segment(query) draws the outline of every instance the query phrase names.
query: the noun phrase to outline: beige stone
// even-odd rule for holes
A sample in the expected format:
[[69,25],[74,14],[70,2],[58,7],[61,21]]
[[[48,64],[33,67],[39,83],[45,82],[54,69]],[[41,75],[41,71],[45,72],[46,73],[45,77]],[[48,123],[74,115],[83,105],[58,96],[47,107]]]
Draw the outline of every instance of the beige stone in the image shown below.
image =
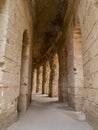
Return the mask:
[[0,0],[0,130],[6,129],[7,126],[11,124],[17,119],[17,115],[21,112],[25,112],[28,108],[31,101],[31,95],[32,91],[37,92],[41,94],[46,94],[51,97],[58,97],[59,102],[63,102],[76,111],[81,111],[85,112],[88,122],[97,130],[98,126],[98,0],[46,0],[9,0]]

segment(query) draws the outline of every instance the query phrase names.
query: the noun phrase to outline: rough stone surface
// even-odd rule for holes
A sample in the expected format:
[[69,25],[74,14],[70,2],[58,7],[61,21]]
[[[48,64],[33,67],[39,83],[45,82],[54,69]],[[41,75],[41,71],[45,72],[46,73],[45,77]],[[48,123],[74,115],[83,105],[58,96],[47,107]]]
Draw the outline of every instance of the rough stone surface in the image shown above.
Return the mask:
[[33,79],[32,86],[32,91],[35,92],[36,92],[37,84],[37,69],[35,68],[34,67],[33,72],[32,81]]
[[59,96],[59,101],[61,102],[65,102],[65,104],[68,100],[68,93],[67,78],[67,55],[66,48],[64,46],[61,46],[60,48],[59,46],[58,53],[59,58],[58,56],[59,60],[59,81],[58,86],[59,92],[58,90]]
[[49,88],[49,96],[52,97],[58,97],[58,85],[59,73],[59,69],[58,56],[59,55],[55,54],[52,59],[51,61],[50,59],[50,69],[51,69],[50,73],[50,77]]
[[49,96],[49,88],[50,74],[50,66],[49,61],[45,61],[44,65],[43,66],[43,77],[42,90],[42,94],[48,94]]
[[98,86],[97,80],[98,72],[97,60],[98,50],[97,48],[98,44],[98,14],[97,16],[98,11],[98,7],[97,5],[98,1],[96,0],[93,1],[89,0],[88,2],[83,0],[84,1],[80,3],[79,12],[81,27],[82,37],[83,55],[83,59],[84,77],[84,93],[83,98],[84,102],[83,107],[84,110],[87,114],[88,119],[98,130]]
[[42,86],[43,74],[43,66],[38,66],[37,69],[37,85],[36,92],[42,93]]
[[0,130],[2,130],[15,121],[19,112],[19,111],[24,112],[27,110],[31,100],[31,94],[32,90],[38,92],[47,94],[52,97],[57,96],[60,102],[66,103],[76,111],[82,111],[86,114],[87,120],[94,128],[94,130],[98,130],[98,64],[98,0],[24,0],[0,0]]
[[[98,25],[97,20],[98,22],[98,17],[96,14],[98,13],[98,9],[97,5],[96,0],[80,0],[79,2],[75,1],[73,5],[71,2],[66,12],[64,27],[65,25],[65,34],[64,32],[65,42],[66,46],[68,55],[67,63],[68,67],[68,90],[69,104],[74,108],[78,110],[80,110],[80,109],[85,112],[87,116],[87,120],[93,125],[95,129],[98,129],[98,114],[97,108],[98,100],[98,96],[97,79],[96,81],[97,75],[97,69],[98,71],[97,64],[97,55],[98,51],[97,47],[98,43],[97,36],[98,38]],[[78,47],[78,44],[75,48],[75,44],[78,42],[79,45],[81,41],[82,51],[82,53],[79,46],[78,50],[80,52],[77,52],[76,47]],[[77,28],[79,26],[81,34],[81,39],[80,39],[79,32],[74,28]],[[76,61],[77,59],[75,55],[77,54],[80,55],[79,60],[82,60],[77,62]],[[81,72],[82,69],[83,68],[83,76]],[[81,65],[82,62],[80,61],[83,61],[83,67]],[[77,41],[74,40],[78,37]],[[77,35],[75,33],[75,32],[79,34]],[[72,13],[73,11],[74,13],[74,14]],[[84,82],[81,81],[85,80],[84,81]],[[81,53],[82,55],[79,54]],[[72,60],[75,59],[74,61]],[[78,72],[79,69],[79,74]],[[76,81],[76,85],[75,83]]]
[[[32,45],[32,34],[33,36],[32,25],[33,21],[32,20],[32,15],[29,3],[27,1],[19,0],[15,1],[9,0],[0,0],[0,130],[4,129],[3,128],[2,126],[4,125],[5,127],[12,122],[17,119],[17,110],[18,98],[20,94],[20,76],[21,64],[22,64],[21,60],[22,54],[23,34],[25,30],[28,30],[29,46],[30,50],[29,51],[28,58],[29,56],[28,65],[28,67],[26,64],[26,70],[28,74],[27,73],[28,76],[26,80],[28,80],[28,90],[31,86],[31,70],[30,68],[32,55],[31,51]],[[30,96],[29,89],[28,91],[28,92]],[[29,66],[29,71],[28,69]]]

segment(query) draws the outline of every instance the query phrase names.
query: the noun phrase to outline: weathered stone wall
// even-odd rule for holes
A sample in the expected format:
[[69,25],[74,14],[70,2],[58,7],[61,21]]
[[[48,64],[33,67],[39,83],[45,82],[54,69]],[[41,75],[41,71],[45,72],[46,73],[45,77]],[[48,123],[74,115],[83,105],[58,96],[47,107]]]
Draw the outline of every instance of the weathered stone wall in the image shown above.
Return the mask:
[[81,35],[81,31],[79,23],[76,23],[78,24],[74,27],[73,36],[73,57],[74,69],[73,67],[74,71],[74,88],[72,89],[73,95],[73,97],[72,97],[75,101],[75,107],[74,105],[75,110],[79,110],[77,111],[81,110],[82,100],[83,91],[83,87],[84,83],[83,85],[84,80],[83,73],[83,68],[82,53],[82,42]]
[[[18,99],[20,92],[20,75],[21,65],[21,61],[23,38],[23,34],[25,30],[28,30],[29,34],[29,45],[30,49],[29,52],[31,55],[32,37],[33,35],[32,30],[33,28],[32,15],[30,11],[30,6],[28,5],[28,1],[19,0],[15,1],[9,0],[1,0],[0,3],[0,130],[2,130],[4,125],[8,125],[9,124],[15,120],[17,116],[17,107]],[[28,66],[30,66],[31,62],[31,60],[32,54],[30,58],[30,55],[29,57],[29,61]],[[31,76],[28,76],[28,83],[30,80]],[[29,88],[30,90],[30,86],[28,84],[27,89]],[[29,69],[28,71],[29,75],[31,75]]]
[[80,2],[79,11],[79,15],[81,26],[82,37],[83,55],[83,59],[84,77],[84,92],[83,99],[84,103],[83,110],[86,112],[88,120],[96,127],[96,130],[98,129],[98,59],[97,61],[98,57],[98,1],[96,0],[84,0]]
[[[93,125],[96,130],[98,129],[98,95],[97,78],[98,72],[97,74],[98,68],[97,62],[98,48],[98,5],[97,7],[98,4],[96,0],[82,0],[78,1],[73,2],[73,6],[70,2],[68,7],[67,14],[65,18],[65,30],[66,32],[64,33],[65,37],[65,43],[67,47],[68,59],[67,63],[68,69],[68,91],[69,103],[74,109],[77,104],[78,106],[79,104],[80,108],[76,110],[81,110],[85,112],[87,116],[88,121],[92,122]],[[82,87],[83,84],[80,83],[79,87],[78,85],[78,90],[77,92],[75,81],[75,79],[80,81],[82,75],[81,74],[80,78],[75,76],[77,75],[75,74],[78,66],[75,67],[75,61],[73,60],[75,57],[75,52],[76,52],[74,44],[77,41],[74,41],[74,32],[73,34],[75,27],[80,23],[81,38],[82,50],[83,64],[84,82],[84,86]],[[75,95],[82,99],[76,100],[76,99],[74,95]],[[82,60],[81,59],[81,55],[79,58],[81,60],[79,63],[80,64]],[[79,54],[77,54],[78,55],[79,57]],[[79,15],[79,19],[78,17]]]
[[79,111],[80,109],[81,111],[81,105],[83,90],[83,82],[84,80],[83,75],[83,71],[82,54],[82,49],[81,36],[81,32],[80,28],[79,23],[75,23],[77,24],[74,26],[72,21],[72,25],[71,23],[70,26],[68,30],[66,40],[65,42],[68,42],[67,47],[67,53],[68,55],[67,60],[67,64],[68,78],[67,76],[68,80],[68,95],[69,105],[73,107],[74,109]]
[[[98,89],[97,85],[98,85],[97,81],[98,77],[98,65],[97,61],[98,51],[98,0],[68,0],[68,6],[65,18],[64,25],[64,30],[58,30],[61,32],[57,32],[55,38],[50,38],[52,42],[50,41],[49,45],[55,44],[59,43],[59,45],[55,45],[55,49],[57,49],[59,62],[53,55],[55,53],[54,48],[50,48],[46,53],[45,57],[50,63],[50,67],[43,61],[41,61],[42,64],[38,66],[37,71],[34,77],[33,87],[38,91],[36,92],[46,93],[50,96],[57,96],[58,94],[57,92],[59,88],[59,101],[68,102],[70,106],[79,111],[81,110],[85,112],[89,121],[93,124],[96,130],[97,130],[98,126]],[[26,110],[29,104],[30,100],[31,92],[31,88],[32,56],[32,46],[33,26],[32,15],[30,8],[30,3],[28,4],[29,0],[0,0],[0,129],[14,121],[17,117],[17,106],[19,105],[22,110]],[[42,39],[39,43],[40,47],[36,43],[37,48],[42,48],[41,52],[35,49],[35,53],[41,56],[46,49],[41,45]],[[27,40],[24,41],[24,31],[28,32],[26,38]],[[58,81],[58,73],[59,75],[59,84]],[[49,47],[45,44],[47,48]],[[59,68],[57,67],[59,63]],[[82,77],[84,73],[84,78]],[[53,32],[53,36],[55,35]]]

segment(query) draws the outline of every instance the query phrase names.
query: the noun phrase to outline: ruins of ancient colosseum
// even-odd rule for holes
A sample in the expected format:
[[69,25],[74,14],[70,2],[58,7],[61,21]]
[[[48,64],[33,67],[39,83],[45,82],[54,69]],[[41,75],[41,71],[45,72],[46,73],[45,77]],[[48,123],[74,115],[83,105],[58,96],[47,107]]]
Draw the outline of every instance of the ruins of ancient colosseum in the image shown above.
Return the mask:
[[98,130],[98,0],[0,0],[0,130]]

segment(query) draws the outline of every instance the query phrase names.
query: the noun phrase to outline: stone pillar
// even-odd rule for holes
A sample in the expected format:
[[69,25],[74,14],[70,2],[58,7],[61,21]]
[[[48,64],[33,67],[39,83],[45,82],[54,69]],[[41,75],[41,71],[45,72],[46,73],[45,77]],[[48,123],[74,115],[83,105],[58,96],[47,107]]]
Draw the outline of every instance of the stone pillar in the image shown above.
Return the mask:
[[45,94],[46,80],[46,72],[47,74],[46,69],[46,63],[44,63],[43,66],[43,75],[42,88],[42,94]]
[[49,94],[49,87],[50,73],[50,68],[49,61],[47,61],[43,66],[43,79],[42,90],[42,94]]
[[80,25],[77,25],[74,30],[73,39],[73,58],[74,56],[73,60],[74,70],[73,68],[74,78],[74,85],[73,83],[74,89],[74,94],[71,95],[73,95],[72,100],[73,98],[72,103],[73,104],[71,104],[74,109],[78,111],[81,111],[82,101],[84,82],[83,72],[83,68],[82,53],[82,45],[81,36],[81,32]]
[[52,97],[58,97],[58,81],[59,73],[59,69],[58,56],[56,53],[50,62],[50,70],[51,68],[50,77],[49,90],[49,96]]
[[59,56],[59,88],[58,86],[59,90],[59,101],[62,102],[67,102],[68,100],[68,91],[67,76],[67,54],[66,49],[64,46],[58,49],[59,54],[58,52]]
[[31,75],[30,66],[31,68],[30,63],[31,63],[30,60],[31,56],[30,58],[31,54],[30,56],[31,52],[30,54],[30,46],[28,36],[28,32],[26,31],[28,30],[24,31],[23,36],[23,43],[22,48],[21,61],[21,65],[20,80],[20,90],[19,101],[19,105],[18,103],[19,107],[19,111],[21,112],[25,112],[27,110],[30,103],[30,97],[31,99],[30,94],[30,88],[31,88],[30,84],[31,78],[30,80],[31,76],[30,78]]
[[36,92],[37,82],[37,69],[34,69],[33,72],[33,77],[32,81],[33,79],[32,86],[32,91],[35,92]]
[[41,66],[37,68],[37,87],[36,92],[42,93],[42,83],[43,71],[43,67]]
[[50,76],[50,65],[48,60],[46,63],[46,82],[45,93],[49,95],[49,88]]

